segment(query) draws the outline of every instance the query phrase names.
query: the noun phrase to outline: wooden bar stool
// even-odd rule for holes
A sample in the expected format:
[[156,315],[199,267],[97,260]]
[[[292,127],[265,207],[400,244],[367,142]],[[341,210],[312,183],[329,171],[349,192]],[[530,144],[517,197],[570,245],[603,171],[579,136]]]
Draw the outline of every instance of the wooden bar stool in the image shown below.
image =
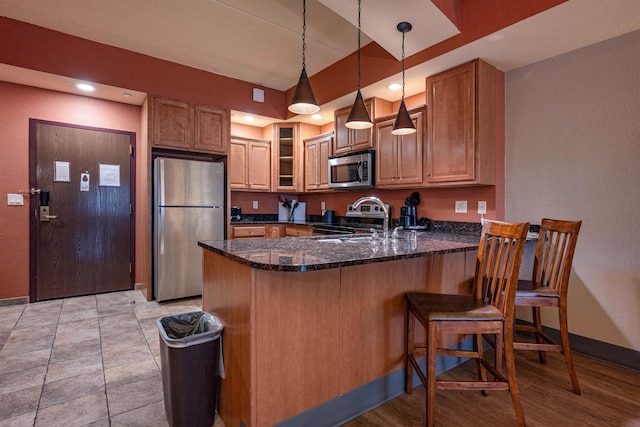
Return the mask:
[[[405,380],[406,392],[411,394],[414,368],[426,391],[426,426],[434,426],[436,390],[510,390],[518,425],[525,425],[516,379],[513,345],[514,299],[525,240],[529,227],[528,223],[487,222],[483,227],[477,258],[473,295],[455,295],[424,293],[407,293],[405,297],[407,305]],[[436,379],[436,355],[476,358],[479,381],[444,381]],[[473,351],[437,348],[438,334],[473,334]],[[483,356],[482,334],[493,334],[496,344],[495,359],[493,365]],[[426,344],[421,346],[415,343],[415,319],[426,329]],[[418,354],[426,353],[426,374],[418,365]],[[503,353],[506,364],[506,377],[502,373]],[[487,370],[492,375],[492,380],[487,379]]]
[[[532,280],[519,280],[515,298],[515,305],[532,307],[533,325],[515,324],[516,331],[522,331],[533,332],[536,343],[514,341],[514,349],[537,350],[541,364],[546,362],[546,351],[563,352],[575,394],[581,394],[571,355],[567,322],[567,297],[570,272],[574,253],[582,221],[568,221],[549,219],[542,219],[535,255]],[[554,307],[558,309],[561,338],[561,345],[543,332],[542,326],[540,307]]]

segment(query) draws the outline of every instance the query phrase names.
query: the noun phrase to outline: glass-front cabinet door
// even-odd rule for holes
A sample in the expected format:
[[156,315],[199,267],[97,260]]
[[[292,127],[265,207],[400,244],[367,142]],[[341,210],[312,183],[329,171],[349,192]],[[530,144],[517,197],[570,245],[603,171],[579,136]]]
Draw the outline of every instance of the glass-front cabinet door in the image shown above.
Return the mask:
[[303,190],[302,177],[302,149],[300,137],[300,128],[299,123],[283,123],[273,125],[273,135],[272,152],[273,160],[272,191],[288,191],[295,192]]

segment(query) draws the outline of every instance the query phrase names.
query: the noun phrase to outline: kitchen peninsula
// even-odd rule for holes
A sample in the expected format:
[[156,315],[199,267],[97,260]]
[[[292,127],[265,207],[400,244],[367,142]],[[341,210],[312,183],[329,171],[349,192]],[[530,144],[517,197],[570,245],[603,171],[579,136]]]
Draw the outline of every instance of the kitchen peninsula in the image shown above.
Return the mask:
[[203,249],[203,309],[216,314],[224,323],[223,349],[226,377],[221,383],[220,415],[227,426],[312,425],[336,425],[402,392],[405,311],[403,295],[406,291],[467,292],[475,270],[475,257],[480,235],[421,232],[413,243],[407,233],[386,242],[357,235],[338,238],[316,237],[292,237],[276,239],[251,238],[247,239],[198,242]]

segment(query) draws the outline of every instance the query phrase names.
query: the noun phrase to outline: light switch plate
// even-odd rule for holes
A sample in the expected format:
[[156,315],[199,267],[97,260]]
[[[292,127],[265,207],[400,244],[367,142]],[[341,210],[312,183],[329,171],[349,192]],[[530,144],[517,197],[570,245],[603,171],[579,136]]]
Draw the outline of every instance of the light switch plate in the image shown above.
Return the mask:
[[7,194],[7,205],[14,206],[20,206],[24,205],[24,202],[22,194]]
[[323,200],[321,203],[321,210],[325,211],[323,210],[327,209],[325,207],[325,203]]
[[253,209],[258,209],[258,201],[253,201]]
[[467,201],[455,201],[455,213],[467,213]]
[[478,206],[477,213],[480,214],[486,214],[487,204],[487,202],[485,201],[478,201]]

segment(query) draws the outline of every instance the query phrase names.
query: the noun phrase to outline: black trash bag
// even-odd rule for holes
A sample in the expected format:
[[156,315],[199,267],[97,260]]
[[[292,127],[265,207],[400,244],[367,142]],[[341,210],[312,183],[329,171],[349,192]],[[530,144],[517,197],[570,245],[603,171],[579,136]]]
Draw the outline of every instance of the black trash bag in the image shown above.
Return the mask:
[[178,339],[187,337],[199,333],[207,331],[206,324],[203,318],[206,312],[202,311],[203,312],[192,312],[174,316],[164,317],[160,321],[168,337],[172,339]]

